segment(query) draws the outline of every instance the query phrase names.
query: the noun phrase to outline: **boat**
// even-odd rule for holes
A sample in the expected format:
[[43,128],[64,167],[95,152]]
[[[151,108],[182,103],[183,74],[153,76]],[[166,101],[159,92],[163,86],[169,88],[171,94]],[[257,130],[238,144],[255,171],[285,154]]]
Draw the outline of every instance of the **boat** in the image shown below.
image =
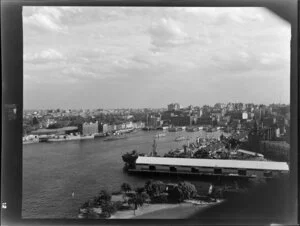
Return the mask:
[[98,133],[93,136],[96,138],[106,137],[108,135],[105,133]]
[[65,141],[80,140],[93,139],[96,137],[93,134],[91,135],[61,135],[53,136],[46,139],[48,140],[44,142],[54,142]]
[[183,136],[179,136],[175,138],[175,141],[180,141],[185,140],[187,139]]
[[122,139],[128,138],[125,136],[111,136],[103,140],[106,141],[112,141]]

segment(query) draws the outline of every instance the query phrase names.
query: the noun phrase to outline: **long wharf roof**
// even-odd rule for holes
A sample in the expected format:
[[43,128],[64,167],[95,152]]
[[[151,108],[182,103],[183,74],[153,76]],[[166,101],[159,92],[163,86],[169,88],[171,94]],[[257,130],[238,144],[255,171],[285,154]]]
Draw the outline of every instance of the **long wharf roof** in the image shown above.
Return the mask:
[[178,158],[156,157],[149,157],[139,156],[135,163],[138,165],[162,165],[167,166],[190,167],[199,167],[222,168],[242,169],[263,170],[270,170],[289,171],[289,165],[285,162],[281,162],[259,161],[235,160],[230,160],[208,159],[202,159],[182,158]]

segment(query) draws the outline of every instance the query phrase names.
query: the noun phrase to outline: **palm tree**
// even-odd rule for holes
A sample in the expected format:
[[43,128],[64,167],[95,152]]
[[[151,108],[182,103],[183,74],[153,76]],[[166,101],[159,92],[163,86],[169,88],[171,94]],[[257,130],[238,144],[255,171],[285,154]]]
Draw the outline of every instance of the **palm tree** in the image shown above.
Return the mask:
[[134,204],[134,214],[135,216],[135,212],[138,207],[139,206],[143,206],[143,205],[147,199],[149,199],[148,193],[147,195],[145,192],[141,192],[143,193],[136,193],[132,194],[131,198],[128,200],[128,204]]

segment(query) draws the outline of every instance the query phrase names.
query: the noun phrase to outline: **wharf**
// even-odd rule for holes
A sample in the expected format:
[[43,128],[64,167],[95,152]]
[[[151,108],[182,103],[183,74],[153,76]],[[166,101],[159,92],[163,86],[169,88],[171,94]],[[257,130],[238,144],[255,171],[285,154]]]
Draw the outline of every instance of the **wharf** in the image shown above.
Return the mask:
[[241,179],[249,179],[258,177],[255,175],[249,175],[229,174],[218,174],[206,172],[189,172],[175,171],[161,170],[133,169],[128,169],[128,173],[136,174],[140,174],[145,175],[143,174],[154,176],[166,175],[171,176],[175,176],[194,177],[198,177],[204,178],[215,177],[219,178],[220,177],[224,178]]

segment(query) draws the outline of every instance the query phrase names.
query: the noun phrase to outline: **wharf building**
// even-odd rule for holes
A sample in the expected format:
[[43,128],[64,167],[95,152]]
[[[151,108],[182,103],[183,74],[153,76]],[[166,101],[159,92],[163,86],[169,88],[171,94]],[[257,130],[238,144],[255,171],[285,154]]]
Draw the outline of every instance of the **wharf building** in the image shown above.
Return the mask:
[[205,175],[216,176],[242,177],[246,178],[259,176],[260,177],[271,177],[278,174],[278,175],[289,172],[289,165],[285,162],[254,161],[244,160],[231,160],[209,159],[184,158],[154,157],[149,157],[139,156],[136,161],[134,168],[129,169],[128,172],[137,173],[146,173],[165,174],[188,175],[201,176]]
[[91,135],[99,132],[99,124],[97,120],[95,123],[89,122],[91,123],[86,123],[86,122],[82,124],[82,135]]
[[79,128],[75,126],[68,126],[70,127],[66,127],[55,129],[39,129],[35,131],[32,131],[32,134],[35,135],[65,135],[74,134],[79,132]]
[[212,125],[212,118],[209,116],[203,116],[197,119],[197,124],[200,125],[205,125],[203,126],[207,125],[205,126],[209,125]]
[[157,117],[152,115],[153,116],[147,117],[147,127],[154,128],[154,129],[157,128],[161,127],[163,123],[163,120],[162,122],[161,117]]

